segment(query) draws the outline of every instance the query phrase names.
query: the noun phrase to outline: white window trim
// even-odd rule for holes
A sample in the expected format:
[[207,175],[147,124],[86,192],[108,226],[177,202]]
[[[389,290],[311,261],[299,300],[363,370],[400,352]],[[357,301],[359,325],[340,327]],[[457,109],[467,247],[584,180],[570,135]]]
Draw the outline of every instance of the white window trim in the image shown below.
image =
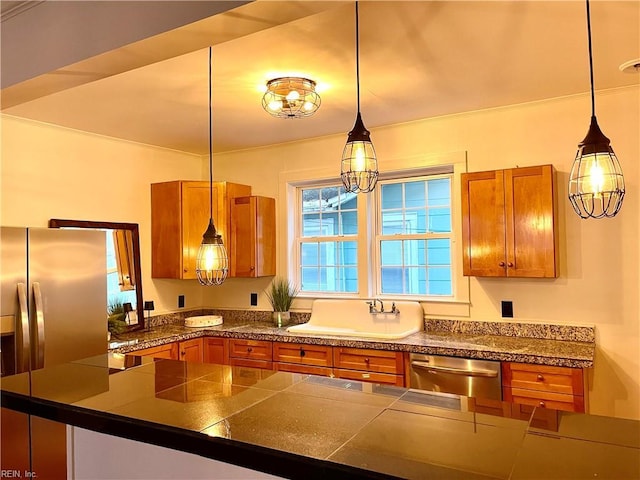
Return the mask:
[[[427,317],[453,316],[462,317],[470,317],[470,279],[462,275],[462,234],[461,209],[461,186],[460,177],[467,169],[466,152],[451,152],[441,154],[423,155],[380,161],[379,166],[382,179],[398,175],[409,176],[440,166],[453,166],[452,202],[452,264],[453,297],[420,299]],[[293,201],[298,210],[297,188],[307,186],[319,186],[323,184],[334,184],[340,180],[334,164],[324,168],[280,172],[278,198],[285,200],[279,202],[278,231],[286,234],[279,239],[277,254],[277,271],[291,278],[300,259],[295,247],[295,238],[298,218],[289,218],[289,206]],[[367,245],[367,248],[359,248],[358,262],[367,262],[374,252],[370,250],[372,244],[366,240],[366,235],[375,234],[374,218],[370,222],[366,215],[366,209],[358,208],[358,223],[367,227],[358,230],[363,233],[358,235],[359,245]],[[359,295],[345,293],[331,294],[330,298],[370,298],[371,292],[366,290],[366,285],[372,286],[375,279],[359,275]],[[300,294],[297,303],[297,310],[307,311],[311,309],[312,301],[318,298],[329,298],[319,294],[311,295]],[[371,207],[372,195],[363,195],[367,208]],[[383,298],[395,298],[392,294]]]

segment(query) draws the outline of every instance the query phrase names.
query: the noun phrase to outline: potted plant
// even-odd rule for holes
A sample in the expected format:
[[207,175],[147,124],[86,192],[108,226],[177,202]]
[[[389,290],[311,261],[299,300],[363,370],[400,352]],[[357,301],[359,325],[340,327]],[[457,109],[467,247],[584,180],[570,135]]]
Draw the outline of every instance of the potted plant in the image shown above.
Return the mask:
[[124,332],[126,330],[127,324],[125,320],[126,314],[122,301],[118,299],[113,299],[108,303],[107,310],[108,338],[110,339],[112,335],[117,335]]
[[281,327],[287,325],[290,320],[290,308],[294,299],[297,295],[299,291],[298,287],[291,283],[288,279],[280,277],[275,277],[271,284],[270,289],[266,290],[265,292],[273,308],[273,319],[277,327]]

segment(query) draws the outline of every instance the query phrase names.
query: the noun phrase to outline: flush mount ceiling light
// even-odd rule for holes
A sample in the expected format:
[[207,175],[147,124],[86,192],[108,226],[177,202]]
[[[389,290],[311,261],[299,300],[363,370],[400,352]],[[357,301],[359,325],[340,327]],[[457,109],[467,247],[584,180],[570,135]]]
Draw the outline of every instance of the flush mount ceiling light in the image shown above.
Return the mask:
[[603,134],[598,125],[595,114],[595,100],[589,0],[586,0],[586,6],[590,73],[591,91],[591,122],[587,135],[579,145],[576,157],[573,163],[569,179],[568,192],[569,199],[576,213],[582,218],[594,218],[613,217],[620,211],[625,193],[624,177],[618,160],[610,144],[610,140]]
[[343,151],[341,166],[341,179],[346,191],[354,193],[368,193],[374,190],[379,175],[377,161],[374,148],[370,138],[370,133],[365,127],[361,117],[360,106],[359,46],[359,30],[358,3],[356,0],[355,4],[356,44],[356,68],[357,90],[357,116],[353,129],[349,132],[347,142]]
[[211,63],[212,47],[209,47],[209,199],[210,217],[208,227],[204,233],[202,242],[198,251],[196,263],[196,273],[199,283],[206,286],[218,285],[222,284],[228,275],[229,262],[226,250],[221,237],[216,230],[213,221],[213,197],[212,156],[212,122]]
[[281,77],[270,80],[267,84],[267,90],[263,96],[262,103],[263,109],[273,116],[287,119],[307,117],[315,113],[319,108],[321,101],[320,96],[315,92],[316,84],[313,80],[300,77]]

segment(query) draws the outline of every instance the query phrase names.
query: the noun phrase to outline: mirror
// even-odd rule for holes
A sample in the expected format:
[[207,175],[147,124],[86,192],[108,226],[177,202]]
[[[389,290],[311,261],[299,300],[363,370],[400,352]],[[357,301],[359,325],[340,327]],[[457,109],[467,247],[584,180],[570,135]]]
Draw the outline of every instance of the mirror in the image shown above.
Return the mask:
[[122,303],[126,316],[127,330],[136,330],[144,328],[144,316],[141,277],[139,231],[139,224],[75,220],[51,219],[49,223],[49,228],[86,228],[106,231],[107,255],[107,272],[108,306],[114,302]]

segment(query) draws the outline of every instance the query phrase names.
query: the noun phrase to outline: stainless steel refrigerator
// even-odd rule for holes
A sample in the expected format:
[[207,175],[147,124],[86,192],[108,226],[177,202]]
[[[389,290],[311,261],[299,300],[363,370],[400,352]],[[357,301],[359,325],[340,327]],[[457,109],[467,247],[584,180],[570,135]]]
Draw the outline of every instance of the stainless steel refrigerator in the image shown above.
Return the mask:
[[[41,369],[107,352],[107,327],[106,244],[104,232],[88,230],[69,230],[37,228],[0,227],[0,280],[1,372],[3,377]],[[2,471],[32,471],[42,478],[66,478],[66,461],[62,452],[53,450],[65,443],[65,426],[8,410],[3,408],[0,428],[2,435]]]

